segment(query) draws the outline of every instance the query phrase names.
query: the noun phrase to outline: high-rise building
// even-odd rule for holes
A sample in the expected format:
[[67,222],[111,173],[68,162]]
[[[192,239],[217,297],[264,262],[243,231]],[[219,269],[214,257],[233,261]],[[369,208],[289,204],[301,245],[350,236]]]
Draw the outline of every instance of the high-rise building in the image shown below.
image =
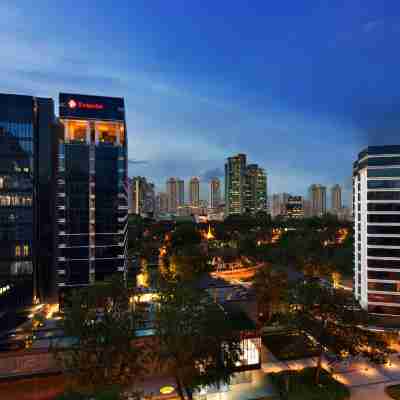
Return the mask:
[[148,216],[153,214],[155,210],[155,199],[154,184],[147,181],[147,178],[138,176],[131,179],[132,201],[132,207],[131,211],[132,213],[144,216]]
[[225,167],[225,212],[226,216],[234,214],[241,214],[245,212],[254,213],[260,211],[267,211],[267,179],[265,171],[256,164],[246,164],[246,154],[239,154],[228,158]]
[[184,205],[184,181],[178,178],[171,177],[167,180],[166,185],[166,190],[168,197],[168,212],[173,213],[177,213],[177,208]]
[[326,214],[326,187],[322,185],[318,184],[314,184],[310,186],[309,191],[309,199],[311,203],[311,212],[312,216],[322,216]]
[[55,204],[54,178],[54,163],[57,151],[57,131],[54,112],[54,104],[51,99],[9,94],[0,94],[0,311],[11,310],[23,305],[31,304],[36,300],[42,301],[53,295],[54,279],[54,246],[55,228],[54,221]]
[[116,98],[70,94],[60,94],[59,100],[60,112],[60,120],[64,129],[59,145],[57,204],[58,243],[57,260],[57,279],[61,300],[64,292],[70,287],[89,284],[107,279],[114,273],[126,273],[126,257],[128,206],[127,169],[127,147],[124,102],[123,98]]
[[291,194],[287,193],[280,193],[278,194],[273,194],[272,198],[271,217],[275,218],[279,216],[284,216],[286,213],[286,205]]
[[359,153],[358,158],[353,167],[353,203],[354,225],[354,293],[363,308],[372,313],[391,315],[400,315],[400,189],[400,146],[371,146]]
[[190,206],[195,207],[199,207],[200,195],[200,183],[199,179],[200,178],[194,177],[190,179],[189,186],[189,202]]
[[164,214],[168,213],[168,197],[167,193],[163,192],[161,192],[157,194],[156,199],[156,212],[159,216],[159,214]]
[[177,183],[175,178],[172,177],[167,180],[166,185],[166,191],[168,198],[168,212],[172,213],[176,213],[178,201],[177,200]]
[[340,185],[336,184],[335,185],[331,187],[331,208],[334,212],[337,211],[341,210],[342,206],[342,191]]
[[297,219],[304,218],[304,215],[303,200],[302,196],[289,196],[286,203],[286,210],[285,215],[289,218],[293,218]]
[[225,167],[225,215],[227,216],[235,214],[242,214],[244,211],[245,200],[244,202],[244,194],[246,170],[246,154],[240,154],[228,158]]
[[251,213],[255,213],[259,211],[267,211],[267,177],[265,171],[256,164],[250,164],[246,166],[245,174],[244,203],[244,207],[245,211]]
[[184,180],[178,178],[176,179],[177,189],[177,206],[183,206],[185,203],[185,193],[184,184]]
[[312,217],[312,214],[311,201],[307,199],[303,199],[303,203],[304,217],[307,218]]
[[213,178],[210,183],[210,192],[209,205],[211,209],[217,209],[219,206],[221,202],[221,183],[219,179],[220,178]]

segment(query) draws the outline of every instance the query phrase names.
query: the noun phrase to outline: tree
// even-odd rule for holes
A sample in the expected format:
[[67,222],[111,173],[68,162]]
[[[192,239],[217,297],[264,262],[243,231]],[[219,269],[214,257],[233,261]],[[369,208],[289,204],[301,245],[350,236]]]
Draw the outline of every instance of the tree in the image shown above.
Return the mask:
[[334,362],[350,357],[362,356],[373,362],[384,362],[389,354],[388,345],[383,335],[367,329],[368,317],[367,313],[363,311],[353,298],[344,291],[328,289],[314,283],[298,283],[291,289],[289,298],[290,302],[289,312],[287,316],[291,324],[298,329],[311,335],[316,341],[318,345],[318,359],[315,378],[315,384],[319,383],[320,372],[322,368],[322,357],[324,356]]
[[261,322],[267,322],[271,319],[273,312],[279,308],[286,300],[288,283],[287,274],[283,272],[274,270],[264,265],[262,268],[258,270],[254,277],[253,283],[253,287],[255,291],[257,303],[258,313]]
[[175,379],[178,393],[181,399],[185,400],[185,392],[189,399],[193,399],[193,392],[202,386],[229,382],[240,356],[239,338],[232,331],[232,327],[223,311],[205,292],[194,289],[180,282],[168,284],[160,293],[158,304],[158,310],[156,314],[156,334],[159,339],[159,350],[156,354],[159,358],[162,365],[168,366],[169,371]]
[[54,347],[55,354],[70,379],[71,385],[75,390],[85,393],[93,393],[100,389],[105,389],[115,385],[120,386],[134,382],[142,370],[145,353],[144,349],[134,345],[135,333],[134,327],[141,316],[138,312],[132,309],[132,291],[126,288],[123,281],[117,278],[108,283],[98,284],[74,291],[65,310],[65,317],[61,324],[66,337],[71,338],[72,342],[68,347],[63,347],[59,344]]

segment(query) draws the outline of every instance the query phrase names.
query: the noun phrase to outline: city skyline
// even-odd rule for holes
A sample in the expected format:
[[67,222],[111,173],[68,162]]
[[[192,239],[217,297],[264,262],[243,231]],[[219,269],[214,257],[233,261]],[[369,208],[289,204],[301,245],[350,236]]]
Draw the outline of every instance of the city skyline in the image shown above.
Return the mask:
[[[96,10],[81,4],[73,13],[69,3],[60,1],[57,6],[40,8],[27,4],[23,7],[5,0],[0,7],[0,33],[3,40],[2,87],[6,93],[23,93],[55,98],[59,90],[123,96],[127,104],[127,121],[130,144],[129,157],[137,163],[130,165],[130,175],[146,175],[160,188],[168,176],[180,176],[186,180],[191,176],[222,176],[223,160],[231,154],[245,151],[254,162],[264,166],[270,177],[270,193],[289,191],[305,195],[308,185],[315,181],[329,187],[336,183],[343,185],[343,198],[347,205],[351,183],[351,163],[359,150],[379,138],[381,143],[392,141],[397,125],[397,67],[400,60],[391,50],[397,41],[399,6],[368,1],[334,6],[314,5],[310,2],[293,5],[289,15],[285,4],[246,6],[222,2],[214,7],[214,18],[205,7],[193,5],[189,8],[173,5],[150,8],[138,1],[134,13],[129,10],[129,2],[121,1],[118,8],[99,0]],[[112,34],[104,38],[104,25],[114,26]],[[145,21],[154,18],[158,29],[150,29]],[[175,27],[172,31],[162,20],[168,20]],[[200,36],[197,28],[207,26]],[[332,151],[333,146],[340,146],[340,152]],[[197,24],[188,24],[192,16]],[[241,61],[232,68],[235,58]],[[90,32],[86,27],[90,19]]]

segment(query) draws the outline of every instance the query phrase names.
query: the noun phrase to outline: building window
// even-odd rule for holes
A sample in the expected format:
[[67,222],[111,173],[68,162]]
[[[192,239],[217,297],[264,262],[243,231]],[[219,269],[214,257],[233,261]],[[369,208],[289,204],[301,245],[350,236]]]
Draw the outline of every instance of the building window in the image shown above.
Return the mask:
[[24,256],[26,257],[29,256],[29,245],[24,245],[23,248],[24,252]]
[[21,255],[21,246],[17,245],[15,248],[15,255],[16,257],[20,257]]

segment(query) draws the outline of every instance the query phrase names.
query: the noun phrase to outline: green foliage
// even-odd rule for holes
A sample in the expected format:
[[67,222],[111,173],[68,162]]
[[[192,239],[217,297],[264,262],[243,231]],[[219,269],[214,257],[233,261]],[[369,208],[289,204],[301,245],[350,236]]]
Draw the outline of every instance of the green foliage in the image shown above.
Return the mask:
[[171,247],[176,254],[181,248],[188,247],[192,247],[200,244],[201,240],[201,235],[197,228],[195,224],[191,223],[182,223],[184,224],[177,225],[171,236]]
[[184,390],[191,399],[193,391],[201,386],[225,382],[229,381],[240,355],[239,344],[239,338],[232,332],[230,323],[224,312],[209,297],[205,292],[190,288],[189,286],[178,282],[179,283],[171,283],[160,292],[159,305],[156,317],[156,333],[160,342],[160,350],[157,354],[162,364],[168,366],[170,374],[175,378],[178,393],[183,400]]
[[[306,332],[314,338],[319,345],[319,361],[317,371],[319,370],[323,353],[333,361],[339,361],[349,357],[362,356],[373,362],[380,363],[385,362],[390,351],[387,342],[382,334],[363,328],[368,323],[368,314],[360,308],[351,295],[344,291],[327,289],[315,283],[298,283],[289,291],[289,305],[287,317],[291,325],[301,331]],[[315,380],[318,384],[318,373]]]
[[112,387],[101,391],[98,391],[90,395],[72,391],[67,391],[61,395],[54,400],[112,400],[121,400],[120,388],[116,387]]
[[396,400],[400,400],[400,385],[396,384],[398,385],[395,385],[387,386],[385,389],[386,394],[392,398]]
[[258,270],[253,279],[253,285],[252,285],[256,295],[258,314],[260,322],[264,323],[270,320],[274,312],[280,311],[282,305],[287,302],[287,294],[288,284],[287,275],[283,272],[277,271],[267,266],[265,266]]
[[306,368],[299,371],[292,370],[284,371],[277,373],[271,373],[270,375],[272,382],[277,388],[282,399],[295,400],[344,400],[350,398],[350,391],[346,386],[332,378],[330,374],[324,370],[321,371],[320,383],[317,386],[314,381],[315,372],[315,368]]
[[74,339],[71,345],[65,348],[55,346],[54,351],[70,381],[72,388],[79,392],[90,393],[105,389],[114,385],[122,385],[134,382],[142,370],[142,362],[145,356],[145,350],[131,344],[134,337],[134,329],[137,321],[141,319],[139,312],[132,309],[129,299],[133,294],[130,289],[126,288],[122,280],[115,278],[110,283],[97,284],[74,292],[65,311],[65,315],[62,325],[65,335]]
[[294,360],[318,356],[318,351],[317,346],[306,334],[296,331],[282,332],[271,334],[265,334],[262,338],[263,343],[276,358],[281,361]]

